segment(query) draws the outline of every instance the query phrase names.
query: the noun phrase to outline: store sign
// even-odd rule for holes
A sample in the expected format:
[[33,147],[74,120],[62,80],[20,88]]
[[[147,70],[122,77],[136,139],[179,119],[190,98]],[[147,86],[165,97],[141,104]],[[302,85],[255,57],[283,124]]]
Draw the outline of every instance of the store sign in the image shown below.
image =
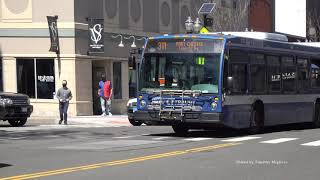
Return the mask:
[[49,51],[58,53],[60,51],[59,48],[59,37],[58,33],[57,22],[58,16],[47,16],[48,25],[49,29],[51,44]]
[[88,19],[89,35],[89,53],[104,53],[104,20],[102,19]]

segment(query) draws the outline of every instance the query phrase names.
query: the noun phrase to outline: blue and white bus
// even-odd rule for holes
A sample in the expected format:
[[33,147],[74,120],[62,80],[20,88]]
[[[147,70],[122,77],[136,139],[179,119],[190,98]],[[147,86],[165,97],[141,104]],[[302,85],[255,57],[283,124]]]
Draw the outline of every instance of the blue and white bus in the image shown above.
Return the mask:
[[139,69],[139,79],[137,97],[137,110],[134,117],[150,125],[170,125],[176,133],[187,133],[189,129],[205,129],[220,126],[225,126],[238,129],[247,128],[253,132],[257,132],[266,126],[305,122],[311,122],[318,128],[320,124],[320,46],[303,43],[290,43],[284,35],[259,32],[228,32],[224,33],[175,35],[167,35],[149,38],[143,51]]

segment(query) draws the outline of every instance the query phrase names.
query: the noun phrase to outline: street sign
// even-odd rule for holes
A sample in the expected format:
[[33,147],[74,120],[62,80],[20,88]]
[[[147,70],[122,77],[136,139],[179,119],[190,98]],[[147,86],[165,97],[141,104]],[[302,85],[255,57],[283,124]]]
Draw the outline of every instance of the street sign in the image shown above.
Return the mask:
[[202,27],[200,31],[200,34],[205,34],[209,33],[209,31],[206,27]]
[[201,7],[198,12],[198,14],[202,14],[207,15],[205,14],[210,14],[212,13],[214,9],[216,4],[214,3],[203,3]]

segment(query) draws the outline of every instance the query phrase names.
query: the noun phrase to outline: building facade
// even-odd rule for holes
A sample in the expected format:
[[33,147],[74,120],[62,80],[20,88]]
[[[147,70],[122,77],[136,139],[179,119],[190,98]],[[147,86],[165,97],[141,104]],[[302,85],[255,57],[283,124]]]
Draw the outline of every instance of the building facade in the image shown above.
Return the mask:
[[[70,104],[69,111],[71,115],[86,115],[99,114],[99,103],[97,94],[98,84],[101,74],[105,74],[107,78],[113,81],[113,88],[114,92],[112,104],[112,112],[119,114],[125,113],[125,106],[129,96],[129,82],[134,83],[133,73],[129,72],[127,60],[133,38],[123,40],[125,47],[119,48],[120,36],[116,37],[119,33],[124,37],[133,36],[137,38],[167,33],[184,33],[184,21],[190,15],[196,16],[200,1],[182,0],[63,0],[0,0],[0,55],[1,59],[0,68],[0,87],[2,91],[24,93],[29,95],[34,106],[34,116],[58,116],[58,103],[55,98],[55,93],[61,85],[61,81],[65,79],[74,96]],[[93,55],[88,55],[88,25],[87,18],[97,18],[104,19],[105,54]],[[46,16],[58,15],[58,26],[60,42],[60,55],[48,51],[50,46],[49,31]],[[137,47],[142,46],[144,40],[136,40]]]

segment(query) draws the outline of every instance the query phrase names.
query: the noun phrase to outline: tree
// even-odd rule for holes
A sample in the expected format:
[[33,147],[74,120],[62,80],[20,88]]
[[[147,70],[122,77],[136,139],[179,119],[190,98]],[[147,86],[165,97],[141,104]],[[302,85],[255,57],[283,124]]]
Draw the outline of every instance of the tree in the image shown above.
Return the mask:
[[308,35],[310,40],[319,42],[320,40],[320,13],[315,9],[313,10],[308,12],[307,15],[307,21]]

